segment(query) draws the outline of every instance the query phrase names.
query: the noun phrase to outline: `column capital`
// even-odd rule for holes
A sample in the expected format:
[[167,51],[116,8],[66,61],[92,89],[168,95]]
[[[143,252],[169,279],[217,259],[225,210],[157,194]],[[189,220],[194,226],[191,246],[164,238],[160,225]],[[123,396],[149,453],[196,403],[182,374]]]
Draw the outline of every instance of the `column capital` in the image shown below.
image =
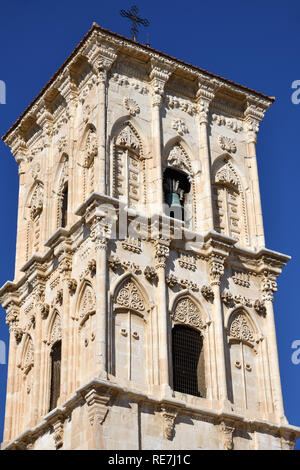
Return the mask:
[[152,103],[153,107],[160,106],[162,105],[165,85],[169,79],[173,71],[171,64],[169,61],[158,60],[157,58],[151,58],[151,70],[150,74],[152,97]]
[[214,286],[215,285],[220,286],[221,280],[222,275],[223,277],[224,271],[224,267],[225,257],[221,255],[217,254],[211,254],[209,257],[209,261],[210,279],[211,285]]
[[220,429],[222,437],[222,441],[224,450],[233,450],[234,445],[233,442],[233,436],[235,429],[234,423],[222,421],[220,424]]
[[273,302],[274,298],[274,293],[277,292],[277,288],[276,275],[273,273],[268,271],[264,271],[264,272],[261,279],[261,290],[263,294],[263,300],[265,301],[269,301]]
[[244,120],[245,128],[247,136],[247,143],[256,143],[257,139],[257,135],[259,131],[259,125],[263,118],[266,111],[269,107],[271,103],[260,99],[248,98],[246,102],[246,106],[245,108],[244,115],[245,119]]
[[161,240],[157,240],[154,242],[155,252],[155,265],[156,269],[161,268],[165,268],[166,266],[166,261],[169,256],[169,251],[170,253],[169,246],[169,241]]
[[214,98],[216,92],[220,85],[217,80],[210,80],[206,77],[200,74],[198,77],[198,89],[196,95],[196,99],[198,106],[198,110],[199,120],[200,124],[208,124],[208,117],[210,105]]

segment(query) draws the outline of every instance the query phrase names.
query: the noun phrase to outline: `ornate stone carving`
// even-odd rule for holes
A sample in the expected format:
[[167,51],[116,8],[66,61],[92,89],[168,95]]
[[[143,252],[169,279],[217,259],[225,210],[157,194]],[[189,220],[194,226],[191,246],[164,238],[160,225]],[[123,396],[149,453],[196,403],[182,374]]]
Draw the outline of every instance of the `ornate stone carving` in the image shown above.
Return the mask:
[[54,304],[57,305],[61,306],[63,302],[63,290],[61,289],[57,291],[54,301]]
[[241,341],[249,343],[254,343],[255,341],[254,335],[251,327],[250,326],[246,317],[243,313],[239,313],[234,315],[234,318],[230,326],[229,335],[230,337],[238,340]]
[[172,123],[172,127],[178,134],[182,136],[187,133],[189,132],[187,127],[185,123],[182,119],[174,119]]
[[254,308],[257,313],[262,316],[265,316],[266,314],[266,308],[263,302],[257,299],[254,303]]
[[134,274],[141,274],[142,270],[141,269],[138,265],[131,261],[125,261],[121,263],[121,267],[126,271],[128,271]]
[[168,94],[165,98],[165,99],[167,106],[171,109],[180,109],[190,115],[193,116],[198,113],[197,106],[191,103],[186,100],[169,95]]
[[137,137],[130,126],[128,125],[122,129],[118,136],[116,140],[116,145],[126,147],[135,150],[138,154],[140,150],[140,145]]
[[222,300],[224,304],[228,307],[230,307],[234,305],[234,298],[232,294],[231,294],[229,290],[224,290],[222,294],[221,295]]
[[71,295],[74,295],[76,291],[77,287],[77,281],[73,279],[70,279],[67,281],[68,289]]
[[214,255],[213,255],[210,260],[209,264],[210,270],[211,285],[220,285],[220,280],[222,276],[224,273],[224,258],[220,256]]
[[38,183],[35,188],[33,193],[29,207],[30,209],[30,215],[32,220],[35,220],[40,217],[41,214],[43,209],[43,200],[44,196],[43,187],[41,183]]
[[218,140],[219,142],[219,144],[222,150],[233,153],[237,152],[236,151],[236,145],[232,139],[228,137],[224,136],[219,136]]
[[202,285],[201,292],[202,294],[205,299],[205,300],[214,302],[213,301],[214,299],[214,295],[213,291],[210,286],[208,286],[204,285],[203,287]]
[[174,322],[177,322],[189,325],[200,329],[204,327],[204,325],[200,315],[199,309],[192,300],[187,297],[180,299],[176,305],[176,307],[172,316]]
[[268,301],[272,301],[273,303],[274,297],[274,293],[277,292],[277,286],[276,277],[270,273],[266,272],[265,272],[262,279],[261,285],[261,289],[263,293],[263,300]]
[[231,165],[227,161],[226,165],[224,165],[220,168],[216,174],[215,178],[215,182],[218,183],[226,184],[226,185],[234,187],[237,190],[239,190],[239,182],[237,177],[233,170]]
[[119,258],[115,256],[111,256],[108,260],[108,264],[109,268],[113,270],[113,271],[117,271],[120,267],[121,269],[121,263],[120,258]]
[[145,305],[143,300],[134,282],[128,280],[122,287],[119,291],[116,299],[116,303],[120,306],[139,311],[145,311]]
[[217,114],[212,114],[212,120],[219,126],[225,126],[230,129],[237,133],[241,132],[243,130],[243,126],[241,122],[235,119],[231,118],[227,118],[221,115]]
[[156,268],[165,268],[167,258],[169,257],[169,248],[167,245],[157,242],[155,244],[155,254]]
[[178,262],[181,267],[185,269],[190,270],[194,272],[197,268],[196,263],[196,259],[194,255],[184,254],[185,253],[180,253],[179,259]]
[[40,314],[42,319],[47,319],[47,318],[49,314],[50,308],[49,304],[43,303],[39,303],[38,307],[40,312]]
[[149,282],[153,282],[157,281],[158,277],[157,272],[156,274],[155,268],[148,266],[147,266],[144,271],[144,274],[146,278]]
[[91,426],[96,428],[104,423],[106,417],[108,413],[108,405],[110,397],[107,391],[93,389],[85,395],[85,399],[88,406],[88,413],[89,419]]
[[133,116],[140,113],[140,108],[138,104],[133,99],[126,97],[125,97],[123,102],[124,104],[125,109],[128,110],[129,114]]
[[52,329],[51,333],[50,340],[49,344],[52,345],[61,340],[62,338],[62,337],[61,317],[57,312],[55,319]]
[[230,422],[230,424],[223,422],[220,425],[220,429],[222,437],[222,441],[224,450],[233,450],[234,446],[233,440],[233,436],[235,429],[235,428]]
[[175,422],[178,412],[176,408],[168,407],[162,407],[163,430],[163,435],[165,439],[172,440],[174,436],[175,432]]
[[180,145],[174,145],[170,151],[167,160],[169,165],[173,167],[177,168],[186,172],[189,174],[191,173],[191,170],[187,155],[183,149]]
[[240,286],[249,288],[250,286],[249,274],[246,272],[238,270],[234,269],[236,270],[233,270],[233,275],[232,277],[233,281],[236,285],[240,285]]
[[88,317],[94,313],[96,309],[96,300],[94,291],[90,285],[86,285],[80,304],[79,314],[81,322],[79,323],[82,325]]
[[88,269],[91,275],[94,276],[96,273],[96,261],[97,260],[93,259],[88,262]]
[[140,254],[142,250],[141,245],[141,240],[137,238],[131,237],[127,237],[122,243],[123,250],[124,249],[130,251],[134,253]]
[[64,428],[64,418],[62,417],[58,419],[53,423],[53,427],[54,435],[53,434],[56,449],[58,449],[62,447],[63,446]]

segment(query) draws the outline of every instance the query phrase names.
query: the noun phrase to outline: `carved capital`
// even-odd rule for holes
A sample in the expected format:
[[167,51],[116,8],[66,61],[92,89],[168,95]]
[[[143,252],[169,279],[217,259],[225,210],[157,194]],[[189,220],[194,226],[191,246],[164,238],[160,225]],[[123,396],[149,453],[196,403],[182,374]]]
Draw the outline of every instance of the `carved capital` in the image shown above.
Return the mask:
[[110,394],[106,391],[93,389],[85,395],[85,399],[88,406],[88,411],[89,419],[91,426],[95,426],[102,425],[104,422],[108,412],[108,403],[110,399]]
[[151,60],[151,70],[150,74],[152,97],[152,104],[155,108],[156,106],[160,107],[163,102],[164,91],[165,85],[169,78],[172,72],[172,69],[168,63],[159,61],[153,58]]
[[178,412],[176,408],[170,407],[164,407],[163,405],[162,410],[163,430],[163,435],[165,439],[171,440],[173,439],[175,432],[175,421],[178,414]]
[[54,433],[54,440],[56,449],[58,449],[63,446],[64,430],[64,417],[59,417],[52,425]]
[[144,274],[146,278],[149,282],[153,282],[157,281],[158,277],[156,271],[154,267],[146,266],[145,271],[144,269]]
[[263,274],[261,282],[261,290],[263,293],[263,301],[272,301],[273,303],[274,297],[274,293],[277,292],[277,287],[276,276],[271,273],[267,271],[266,270]]
[[162,243],[156,240],[155,245],[155,267],[158,268],[165,268],[166,266],[166,261],[169,256],[169,247],[165,244]]
[[212,255],[210,258],[209,262],[210,274],[211,285],[220,285],[221,278],[224,273],[224,257],[217,255]]
[[224,450],[233,450],[234,446],[233,440],[233,436],[235,429],[234,425],[231,423],[227,423],[223,421],[220,425],[220,429],[222,437],[222,441]]
[[77,287],[77,281],[73,279],[70,279],[67,281],[69,293],[72,295],[74,295],[76,291]]

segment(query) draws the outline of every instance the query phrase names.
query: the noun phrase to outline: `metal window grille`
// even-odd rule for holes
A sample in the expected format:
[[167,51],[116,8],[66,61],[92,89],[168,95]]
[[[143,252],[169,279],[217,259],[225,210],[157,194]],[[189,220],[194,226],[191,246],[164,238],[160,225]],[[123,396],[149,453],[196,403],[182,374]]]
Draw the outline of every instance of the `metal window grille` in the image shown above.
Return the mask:
[[202,348],[202,338],[199,332],[188,327],[177,325],[173,328],[172,335],[172,345],[173,367],[173,374],[174,390],[180,392],[196,396],[200,396],[198,388],[198,375],[197,371],[199,362],[200,355]]
[[51,353],[51,379],[50,402],[50,411],[55,408],[56,408],[58,399],[60,395],[61,370],[61,340],[53,345]]

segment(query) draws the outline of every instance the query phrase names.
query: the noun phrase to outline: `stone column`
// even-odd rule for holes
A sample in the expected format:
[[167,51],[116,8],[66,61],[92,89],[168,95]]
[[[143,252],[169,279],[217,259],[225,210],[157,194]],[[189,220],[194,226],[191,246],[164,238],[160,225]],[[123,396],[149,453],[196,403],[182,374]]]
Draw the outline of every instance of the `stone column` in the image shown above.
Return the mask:
[[162,62],[152,59],[151,62],[151,73],[150,73],[152,97],[152,155],[153,153],[152,181],[153,185],[152,190],[152,201],[151,214],[156,213],[163,214],[163,205],[164,201],[163,188],[163,170],[162,165],[163,133],[162,129],[161,110],[163,104],[164,88],[172,72],[168,62]]
[[214,229],[213,210],[212,188],[211,183],[211,160],[209,138],[209,122],[208,118],[210,105],[214,97],[214,93],[217,85],[213,82],[209,83],[205,78],[199,80],[199,88],[197,93],[199,124],[199,155],[202,166],[202,170],[200,174],[196,175],[195,180],[198,195],[200,200],[197,206],[197,212],[196,216],[197,222],[196,231],[207,232]]
[[263,293],[263,298],[266,309],[266,321],[267,323],[266,334],[268,346],[271,386],[276,417],[281,424],[287,423],[285,416],[283,402],[279,365],[276,332],[273,306],[274,294],[277,290],[276,277],[269,272],[265,272],[262,278],[262,282],[261,289]]
[[62,332],[61,366],[61,389],[59,401],[59,404],[64,403],[68,398],[69,383],[71,380],[71,357],[70,350],[71,338],[70,331],[71,327],[70,316],[70,302],[69,285],[70,275],[72,268],[72,258],[70,248],[65,245],[61,260],[60,258],[59,270],[61,274],[62,290],[62,306],[61,310]]
[[14,431],[16,428],[16,417],[17,402],[16,398],[18,381],[17,380],[17,366],[16,362],[17,358],[17,346],[22,337],[21,331],[18,325],[18,319],[19,313],[15,310],[11,310],[7,309],[7,315],[6,322],[9,326],[10,337],[9,344],[9,357],[7,381],[6,409],[5,412],[5,423],[4,427],[3,444],[7,443],[15,437]]
[[102,216],[96,216],[93,221],[91,228],[91,232],[90,236],[95,245],[96,259],[96,329],[95,336],[96,340],[95,345],[94,371],[95,377],[107,379],[107,280],[108,276],[107,255],[107,250],[108,240],[110,232],[110,228],[109,224],[105,223]]
[[220,255],[212,254],[209,261],[210,275],[210,281],[214,296],[213,310],[214,310],[215,337],[216,351],[216,365],[217,371],[218,393],[218,397],[220,402],[220,406],[225,409],[228,407],[227,385],[226,376],[226,368],[224,344],[224,326],[223,311],[221,299],[221,292],[220,290],[221,278],[224,273],[224,258]]
[[167,294],[167,289],[165,277],[166,275],[166,261],[169,255],[169,248],[167,243],[159,239],[155,244],[155,267],[158,276],[157,295],[158,328],[158,340],[159,362],[159,381],[161,386],[162,392],[168,395],[171,391],[169,383],[169,368],[168,345],[168,317]]
[[264,229],[261,202],[259,182],[256,151],[257,134],[259,130],[259,122],[263,119],[265,110],[270,106],[270,103],[266,103],[264,108],[257,106],[257,104],[251,101],[248,101],[245,113],[245,125],[247,140],[247,158],[251,184],[254,216],[254,223],[255,227],[251,226],[252,232],[256,229],[256,247],[261,248],[265,246]]
[[93,66],[97,72],[97,97],[98,101],[97,120],[97,130],[99,146],[98,156],[95,160],[95,191],[103,194],[107,194],[107,190],[106,171],[107,167],[106,162],[106,151],[107,129],[107,83],[108,73],[112,65],[117,58],[116,50],[111,47],[107,48],[99,47],[95,55],[92,59]]

